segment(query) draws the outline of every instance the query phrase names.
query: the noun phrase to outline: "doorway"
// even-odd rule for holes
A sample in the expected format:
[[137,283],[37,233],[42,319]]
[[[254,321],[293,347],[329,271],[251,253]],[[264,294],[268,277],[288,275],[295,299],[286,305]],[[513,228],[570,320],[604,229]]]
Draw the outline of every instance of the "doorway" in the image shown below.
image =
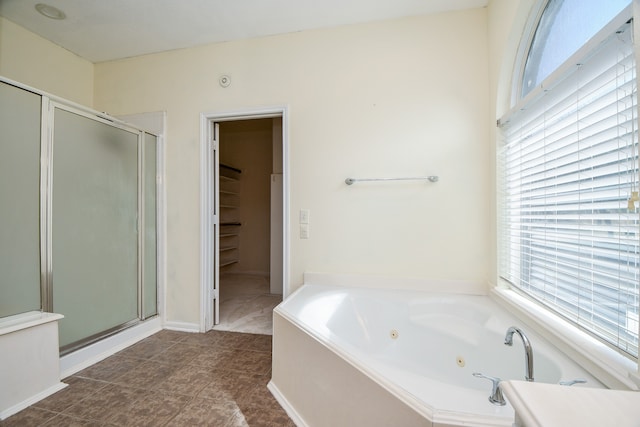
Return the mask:
[[[281,117],[219,122],[218,166],[219,182],[218,188],[219,214],[218,256],[219,260],[219,322],[212,328],[217,330],[269,334],[272,330],[272,310],[282,299],[282,257],[272,256],[282,252],[282,240],[281,235],[282,213],[281,204],[273,206],[272,200],[282,200],[282,163],[281,148],[282,144]],[[271,262],[276,257],[280,262]]]
[[286,295],[288,288],[288,243],[287,232],[288,180],[285,108],[268,111],[239,114],[218,114],[202,115],[202,168],[203,243],[201,252],[202,264],[202,304],[201,330],[206,331],[211,329],[264,334],[272,334],[272,310]]

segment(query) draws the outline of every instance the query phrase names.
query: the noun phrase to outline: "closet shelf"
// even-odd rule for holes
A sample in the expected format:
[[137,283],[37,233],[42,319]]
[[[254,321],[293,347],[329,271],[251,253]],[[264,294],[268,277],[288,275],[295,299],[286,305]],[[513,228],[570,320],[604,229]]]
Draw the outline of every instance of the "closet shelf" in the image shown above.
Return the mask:
[[220,236],[218,237],[222,238],[227,238],[232,237],[239,236],[239,233],[226,233],[218,235]]
[[236,168],[232,166],[221,163],[220,162],[220,166],[221,170],[222,170],[234,173],[241,174],[242,172],[242,170],[238,168]]
[[241,169],[236,168],[231,166],[220,163],[219,166],[219,175],[220,179],[227,180],[238,181],[240,178],[240,174],[242,173]]
[[228,227],[219,229],[225,232],[219,234],[219,239],[224,239],[222,245],[218,246],[219,262],[220,268],[234,264],[239,262],[239,241],[241,222],[238,221],[238,204],[240,196],[240,184],[241,170],[228,165],[220,164],[219,173],[220,182],[219,185],[219,195],[222,199],[222,203],[219,204],[219,210],[220,220],[219,227]]

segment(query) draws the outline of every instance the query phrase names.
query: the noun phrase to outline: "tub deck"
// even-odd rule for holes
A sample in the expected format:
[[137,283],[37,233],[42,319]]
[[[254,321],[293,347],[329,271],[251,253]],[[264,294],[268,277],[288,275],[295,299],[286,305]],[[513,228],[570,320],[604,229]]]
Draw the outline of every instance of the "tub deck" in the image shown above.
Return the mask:
[[[390,426],[394,425],[445,426],[511,426],[515,417],[511,405],[499,407],[488,402],[490,382],[471,376],[476,371],[505,379],[519,379],[524,373],[524,352],[517,342],[510,348],[502,344],[504,333],[509,326],[520,323],[485,296],[451,295],[411,291],[352,288],[306,284],[274,310],[274,352],[271,390],[299,425],[318,426]],[[554,383],[571,378],[587,378],[591,387],[603,387],[597,380],[573,363],[538,336],[531,332],[537,380]]]

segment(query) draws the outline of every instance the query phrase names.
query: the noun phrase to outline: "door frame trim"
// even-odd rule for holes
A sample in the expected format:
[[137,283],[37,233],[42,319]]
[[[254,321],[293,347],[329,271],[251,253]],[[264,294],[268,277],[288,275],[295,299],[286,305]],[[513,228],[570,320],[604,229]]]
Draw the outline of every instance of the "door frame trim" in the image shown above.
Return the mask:
[[211,197],[212,192],[210,175],[211,167],[208,154],[208,141],[213,138],[213,123],[231,121],[281,117],[282,121],[283,191],[283,299],[288,296],[290,283],[290,203],[289,124],[288,106],[283,105],[269,107],[251,108],[213,112],[205,112],[200,114],[200,226],[201,230],[200,247],[200,332],[205,332],[213,328],[212,288],[211,284],[215,276],[213,253],[215,243],[212,234],[212,224],[213,216],[210,207],[213,201]]

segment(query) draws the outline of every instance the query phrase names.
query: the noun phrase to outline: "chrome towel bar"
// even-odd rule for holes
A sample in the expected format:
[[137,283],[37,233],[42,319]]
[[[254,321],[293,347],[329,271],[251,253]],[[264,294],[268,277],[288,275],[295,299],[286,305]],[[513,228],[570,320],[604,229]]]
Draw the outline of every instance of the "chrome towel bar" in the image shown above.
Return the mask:
[[409,181],[418,180],[423,181],[427,180],[434,183],[439,181],[439,176],[427,176],[425,177],[416,177],[394,178],[346,178],[344,182],[348,185],[352,185],[356,182],[375,181]]

